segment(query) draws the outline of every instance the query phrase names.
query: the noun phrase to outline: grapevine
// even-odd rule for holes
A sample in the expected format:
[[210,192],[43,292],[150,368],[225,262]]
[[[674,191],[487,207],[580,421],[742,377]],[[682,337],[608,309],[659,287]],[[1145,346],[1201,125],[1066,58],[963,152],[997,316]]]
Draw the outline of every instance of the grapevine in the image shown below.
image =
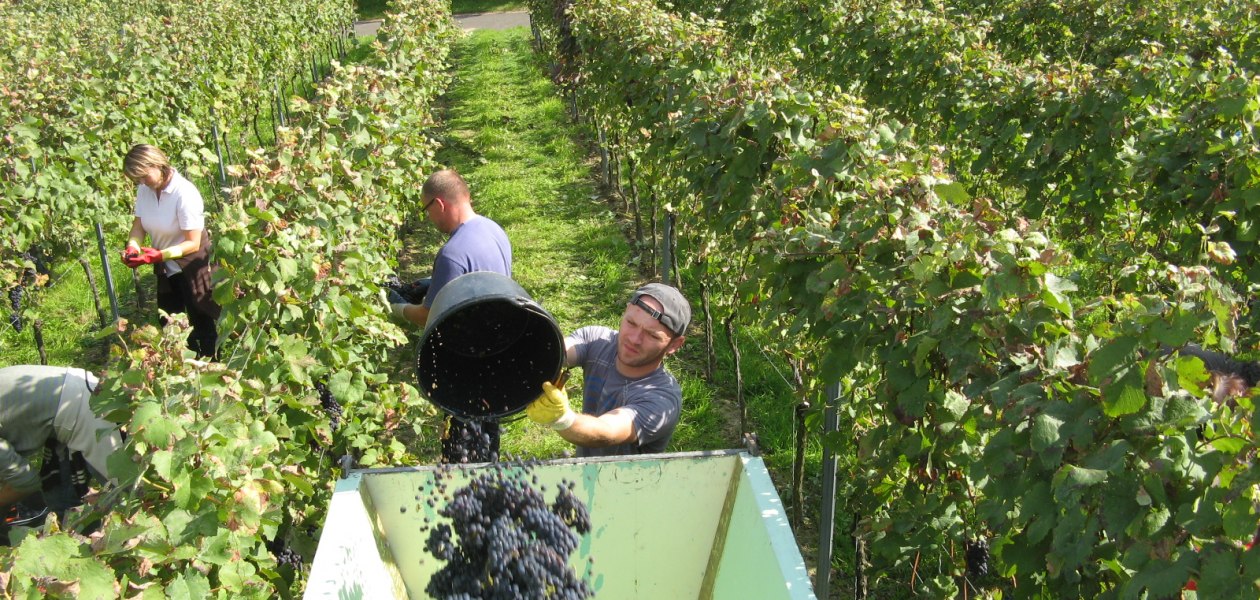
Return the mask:
[[[789,71],[797,87],[823,90],[838,84],[860,96],[865,105],[886,111],[914,129],[917,142],[938,144],[955,178],[1002,209],[1053,224],[1063,246],[1092,261],[1126,261],[1135,269],[1145,269],[1151,257],[1177,264],[1197,262],[1206,242],[1216,273],[1241,289],[1260,271],[1250,223],[1257,218],[1250,176],[1258,168],[1254,140],[1225,132],[1251,131],[1258,115],[1253,100],[1260,91],[1254,45],[1255,11],[1248,3],[1163,1],[1160,8],[1104,2],[1050,3],[1015,0],[997,3],[956,0],[929,7],[917,2],[861,2],[823,6],[802,14],[793,3],[746,0],[734,3],[738,10],[723,45],[753,61]],[[1108,27],[1085,46],[1109,46],[1094,64],[1078,58],[1090,48],[1071,50],[1057,60],[1048,58],[1066,50],[1063,43],[1049,42],[1020,50],[991,36],[993,11],[1033,19],[1040,11],[1068,5]],[[731,3],[693,0],[680,7],[730,19]],[[1089,37],[1048,15],[1043,27],[1067,33],[1075,44]],[[1102,269],[1106,284],[1113,281],[1114,269]],[[1020,37],[1033,37],[1027,27],[1017,26]]]
[[[214,259],[221,265],[215,284],[224,294],[219,331],[225,343],[221,362],[184,361],[184,337],[146,325],[120,324],[117,353],[91,402],[95,413],[128,426],[119,481],[138,482],[98,524],[109,544],[95,544],[67,528],[28,536],[23,545],[0,557],[7,596],[38,595],[49,572],[84,574],[72,584],[80,597],[114,597],[130,586],[197,597],[272,598],[301,594],[307,569],[288,568],[313,559],[311,534],[271,544],[279,522],[296,531],[311,531],[323,522],[334,480],[327,454],[311,449],[328,445],[323,417],[337,428],[340,443],[369,467],[415,460],[386,430],[420,415],[420,395],[408,384],[392,383],[381,367],[406,339],[380,303],[380,277],[397,251],[396,229],[409,182],[432,167],[433,144],[420,127],[397,127],[398,123],[432,122],[431,105],[449,78],[446,60],[458,30],[444,3],[427,0],[397,0],[381,29],[380,50],[353,67],[334,68],[310,102],[295,96],[291,85],[272,86],[267,79],[284,68],[213,43],[177,43],[171,35],[226,27],[232,37],[306,61],[321,49],[319,30],[342,31],[353,9],[350,2],[128,2],[86,4],[121,13],[138,27],[147,18],[127,11],[165,10],[172,25],[149,32],[122,26],[109,33],[125,46],[90,54],[121,68],[97,70],[75,62],[80,53],[67,49],[66,68],[84,72],[17,90],[38,89],[50,98],[80,98],[55,85],[83,85],[80,108],[107,105],[117,128],[94,127],[86,114],[60,112],[48,127],[19,123],[5,141],[37,155],[2,153],[0,177],[15,182],[0,199],[0,213],[19,217],[0,226],[0,238],[13,247],[30,247],[49,214],[66,224],[90,223],[106,211],[118,223],[134,190],[116,171],[127,142],[151,133],[184,174],[200,182],[214,169],[215,145],[206,98],[213,98],[220,125],[250,106],[235,93],[284,104],[289,127],[275,127],[275,143],[249,151],[242,164],[224,165],[234,179],[230,195],[214,195]],[[169,521],[200,522],[157,551],[139,537]],[[23,43],[13,46],[30,54],[66,39],[35,25],[8,28],[6,35],[46,37],[49,44]],[[209,77],[189,84],[175,77],[184,64]],[[55,2],[0,6],[0,14],[63,4]],[[44,75],[59,64],[43,62],[20,75]],[[81,230],[53,230],[54,237],[83,241]],[[251,28],[283,23],[255,40]],[[241,63],[223,78],[211,67]],[[214,21],[202,27],[197,17],[208,9]],[[347,235],[362,244],[348,251],[342,243]],[[315,384],[321,383],[320,403],[313,416]],[[77,154],[75,159],[49,151],[67,147]],[[143,94],[122,91],[142,80]],[[72,142],[86,134],[100,145]],[[89,203],[78,190],[100,193]],[[33,109],[15,111],[22,116],[44,114]],[[6,289],[17,279],[4,272]],[[236,127],[232,147],[242,146]],[[211,549],[190,556],[186,548]]]
[[231,160],[229,148],[255,147],[273,142],[248,130],[250,121],[273,116],[307,75],[312,60],[326,62],[327,48],[340,42],[354,14],[351,2],[313,0],[246,2],[239,0],[174,1],[128,0],[106,3],[75,0],[0,3],[0,44],[8,52],[0,72],[0,128],[6,132],[0,143],[0,215],[0,237],[4,247],[28,249],[21,257],[46,276],[49,265],[77,253],[91,236],[90,223],[98,223],[112,236],[130,225],[126,200],[134,195],[134,185],[120,176],[121,158],[132,144],[142,141],[164,148],[178,170],[205,190],[221,149],[224,162]]
[[[1225,50],[1202,62],[1148,45],[1105,67],[1009,61],[980,28],[920,2],[808,7],[798,2],[687,2],[678,10],[643,0],[571,3],[562,22],[552,12],[564,2],[532,2],[540,38],[553,60],[562,61],[561,32],[570,30],[582,50],[572,95],[604,139],[617,139],[635,158],[643,196],[669,198],[668,210],[649,204],[644,219],[676,216],[679,269],[701,280],[722,315],[767,326],[774,351],[805,357],[817,370],[804,380],[811,393],[836,383],[846,399],[839,435],[825,436],[854,483],[837,489],[845,509],[862,516],[853,533],[884,566],[952,563],[966,526],[1002,533],[972,547],[972,572],[1004,573],[983,583],[1009,594],[1094,598],[1119,588],[1158,597],[1174,595],[1189,577],[1185,564],[1213,570],[1212,581],[1237,595],[1239,554],[1214,562],[1208,548],[1250,536],[1255,513],[1219,501],[1225,495],[1248,495],[1256,480],[1211,481],[1193,474],[1222,459],[1231,471],[1249,471],[1255,445],[1250,423],[1213,404],[1202,386],[1207,374],[1160,352],[1204,339],[1228,351],[1248,347],[1238,310],[1258,267],[1252,258],[1234,259],[1230,247],[1249,248],[1255,240],[1243,171],[1255,171],[1254,139],[1213,141],[1221,131],[1251,131],[1256,111],[1234,96],[1255,97],[1255,75]],[[1206,503],[1233,516],[1196,521],[1193,533],[1170,523],[1150,539],[1132,533],[1145,518],[1195,513]],[[946,570],[909,578],[916,594],[957,597],[966,583]],[[1241,443],[1191,446],[1200,423]],[[1244,588],[1260,580],[1254,569],[1245,573]]]

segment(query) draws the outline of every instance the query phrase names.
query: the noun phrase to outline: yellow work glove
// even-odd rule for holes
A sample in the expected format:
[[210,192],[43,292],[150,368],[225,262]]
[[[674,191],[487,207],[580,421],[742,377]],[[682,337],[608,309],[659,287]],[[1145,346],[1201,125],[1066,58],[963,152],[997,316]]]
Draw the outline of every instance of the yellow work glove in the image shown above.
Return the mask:
[[543,382],[543,394],[526,407],[526,414],[533,421],[542,425],[546,425],[558,431],[567,429],[572,426],[577,417],[576,413],[571,410],[567,394],[562,388],[557,388],[550,382]]

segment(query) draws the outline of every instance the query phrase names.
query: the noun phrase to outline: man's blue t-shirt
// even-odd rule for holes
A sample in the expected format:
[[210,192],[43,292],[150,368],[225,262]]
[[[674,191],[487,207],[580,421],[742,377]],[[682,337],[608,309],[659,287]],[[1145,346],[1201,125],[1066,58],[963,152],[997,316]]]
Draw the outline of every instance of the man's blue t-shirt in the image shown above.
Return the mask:
[[439,251],[435,259],[431,282],[423,304],[430,309],[438,292],[450,281],[466,273],[486,271],[494,272],[512,278],[512,255],[510,242],[504,230],[492,220],[483,216],[476,216],[458,227]]
[[633,412],[637,442],[599,448],[577,447],[577,456],[582,457],[631,455],[665,452],[678,423],[681,409],[681,387],[675,378],[661,366],[647,375],[636,379],[628,379],[616,370],[616,360],[619,332],[600,326],[587,326],[577,330],[566,338],[566,347],[574,349],[576,356],[575,364],[583,368],[584,380],[582,413],[597,417],[617,409],[624,409]]

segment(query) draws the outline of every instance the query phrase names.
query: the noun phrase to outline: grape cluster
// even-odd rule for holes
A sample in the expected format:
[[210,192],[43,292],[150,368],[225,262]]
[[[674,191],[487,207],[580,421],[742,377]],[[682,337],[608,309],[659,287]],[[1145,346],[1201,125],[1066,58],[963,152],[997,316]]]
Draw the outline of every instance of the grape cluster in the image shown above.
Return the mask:
[[24,261],[34,266],[34,268],[25,268],[22,281],[29,283],[35,283],[37,274],[50,275],[50,270],[47,261],[43,252],[33,247],[31,250],[21,253],[20,258]]
[[316,383],[316,389],[319,394],[321,406],[330,420],[330,427],[334,432],[338,429],[343,413],[342,407],[324,383]]
[[591,523],[584,503],[572,493],[573,484],[561,487],[552,507],[552,512],[559,516],[566,525],[574,529],[580,534],[584,535],[590,531]]
[[968,576],[974,579],[980,579],[986,576],[989,571],[989,545],[987,539],[983,538],[979,538],[975,540],[968,540],[965,545],[965,557]]
[[277,539],[265,541],[265,545],[272,554],[280,567],[289,567],[296,571],[301,571],[304,567],[302,556],[285,543],[282,539]]
[[451,521],[431,527],[424,548],[434,557],[447,563],[431,577],[425,591],[432,597],[445,599],[534,598],[582,599],[593,597],[593,589],[568,566],[568,557],[576,549],[580,534],[589,533],[591,525],[585,505],[572,493],[573,483],[562,484],[554,502],[548,507],[543,493],[526,480],[526,470],[506,468],[506,463],[495,463],[454,493],[438,513]]
[[10,323],[14,330],[20,333],[23,329],[24,325],[21,316],[22,302],[25,291],[24,287],[20,285],[10,289],[9,296],[11,306]]
[[441,442],[442,449],[441,460],[446,464],[459,464],[485,462],[494,462],[498,460],[499,437],[498,424],[493,422],[471,422],[450,418],[447,423],[447,431]]
[[385,286],[397,293],[408,303],[413,304],[422,304],[430,286],[431,278],[426,278],[418,279],[409,283],[404,283],[396,276],[392,276],[385,281]]

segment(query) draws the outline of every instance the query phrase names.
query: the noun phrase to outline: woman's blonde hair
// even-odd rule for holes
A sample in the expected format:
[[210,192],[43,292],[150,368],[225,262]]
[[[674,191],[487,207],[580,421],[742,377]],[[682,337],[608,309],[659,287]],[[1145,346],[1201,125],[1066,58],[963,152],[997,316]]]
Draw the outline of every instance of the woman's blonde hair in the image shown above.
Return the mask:
[[146,144],[137,144],[132,147],[127,154],[124,161],[124,172],[128,177],[135,178],[143,177],[149,169],[156,168],[160,169],[163,177],[169,175],[171,168],[168,158],[161,150],[154,146]]

